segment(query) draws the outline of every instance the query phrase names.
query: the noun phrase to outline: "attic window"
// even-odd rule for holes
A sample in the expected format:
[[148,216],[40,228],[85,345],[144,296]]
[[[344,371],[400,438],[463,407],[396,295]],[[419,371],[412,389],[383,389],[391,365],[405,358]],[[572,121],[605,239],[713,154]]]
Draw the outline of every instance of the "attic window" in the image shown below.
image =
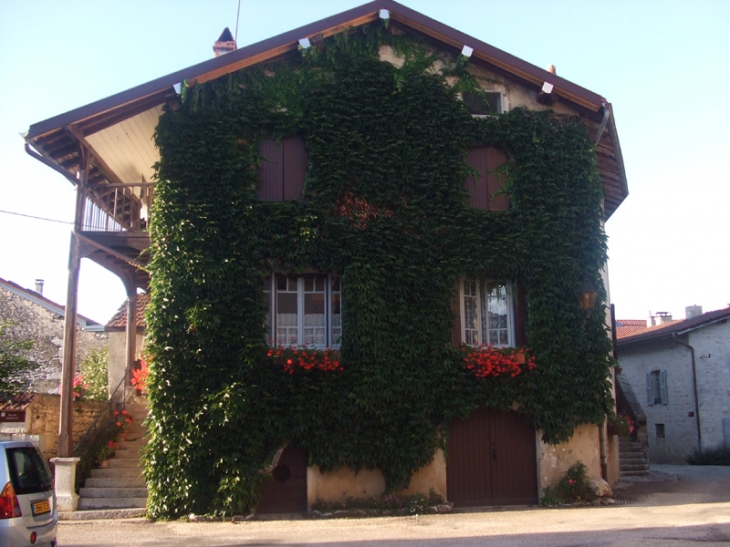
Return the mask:
[[468,111],[473,115],[490,115],[502,113],[502,100],[501,93],[497,92],[484,92],[484,96],[473,92],[463,92],[463,99]]

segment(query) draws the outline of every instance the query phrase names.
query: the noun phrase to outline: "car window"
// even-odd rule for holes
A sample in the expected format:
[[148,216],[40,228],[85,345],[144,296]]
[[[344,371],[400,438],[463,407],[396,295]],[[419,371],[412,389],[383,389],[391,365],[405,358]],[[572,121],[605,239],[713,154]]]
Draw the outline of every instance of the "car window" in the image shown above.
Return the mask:
[[16,494],[20,495],[46,491],[51,489],[52,480],[50,472],[44,460],[37,450],[33,447],[6,448],[11,481],[15,490]]

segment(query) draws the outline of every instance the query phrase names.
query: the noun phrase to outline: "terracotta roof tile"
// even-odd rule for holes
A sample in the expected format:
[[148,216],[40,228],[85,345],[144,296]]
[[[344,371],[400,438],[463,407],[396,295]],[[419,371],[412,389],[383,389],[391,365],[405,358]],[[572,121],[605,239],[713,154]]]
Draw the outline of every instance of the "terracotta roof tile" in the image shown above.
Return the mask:
[[[105,330],[111,330],[126,329],[127,321],[127,304],[128,300],[125,300],[116,313],[105,326]],[[136,314],[135,312],[137,328],[146,329],[145,316],[146,307],[149,301],[149,294],[138,294],[136,298]]]
[[718,310],[708,312],[698,316],[687,319],[674,321],[669,323],[652,327],[646,328],[623,337],[618,340],[619,346],[656,339],[671,335],[676,333],[681,334],[714,322],[730,319],[730,305],[729,307]]

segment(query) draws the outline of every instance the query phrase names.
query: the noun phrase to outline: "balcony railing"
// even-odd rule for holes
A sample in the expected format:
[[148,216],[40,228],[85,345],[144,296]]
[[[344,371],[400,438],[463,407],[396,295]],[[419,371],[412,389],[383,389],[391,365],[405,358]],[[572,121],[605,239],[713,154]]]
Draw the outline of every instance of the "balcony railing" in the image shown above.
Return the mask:
[[81,231],[108,232],[122,232],[129,231],[133,232],[148,231],[151,215],[151,210],[154,197],[154,187],[156,183],[145,183],[127,184],[103,184],[87,187],[84,221]]

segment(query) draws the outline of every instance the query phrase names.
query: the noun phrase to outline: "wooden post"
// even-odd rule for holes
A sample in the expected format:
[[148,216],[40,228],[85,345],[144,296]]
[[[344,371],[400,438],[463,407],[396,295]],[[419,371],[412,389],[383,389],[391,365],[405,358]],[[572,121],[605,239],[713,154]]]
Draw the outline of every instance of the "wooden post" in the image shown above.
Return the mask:
[[75,373],[76,343],[77,302],[80,267],[80,241],[75,235],[82,227],[86,195],[86,185],[88,177],[89,163],[89,155],[81,147],[82,167],[76,189],[76,206],[74,228],[71,238],[69,261],[69,271],[64,326],[64,337],[59,427],[58,455],[62,458],[72,457],[73,451],[73,381]]
[[136,325],[136,302],[137,300],[136,285],[132,282],[126,284],[128,298],[127,305],[126,340],[126,363],[124,381],[125,388],[124,393],[124,402],[126,402],[126,388],[136,356],[136,334],[137,330]]

